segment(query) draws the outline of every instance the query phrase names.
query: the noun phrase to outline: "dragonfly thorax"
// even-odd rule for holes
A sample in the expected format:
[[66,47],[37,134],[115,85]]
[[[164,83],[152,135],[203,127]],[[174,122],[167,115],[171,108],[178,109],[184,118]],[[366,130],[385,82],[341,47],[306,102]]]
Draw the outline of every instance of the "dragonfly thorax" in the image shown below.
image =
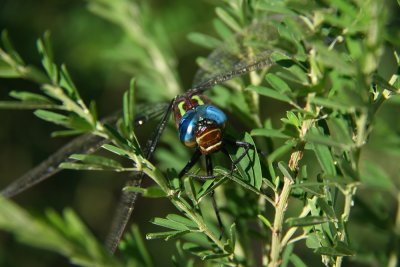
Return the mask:
[[176,123],[178,127],[179,135],[181,142],[188,147],[199,147],[202,154],[208,154],[220,150],[222,143],[222,132],[225,126],[226,120],[226,116],[223,111],[212,105],[205,103],[209,102],[203,95],[194,95],[190,97],[185,95],[177,98],[174,110]]

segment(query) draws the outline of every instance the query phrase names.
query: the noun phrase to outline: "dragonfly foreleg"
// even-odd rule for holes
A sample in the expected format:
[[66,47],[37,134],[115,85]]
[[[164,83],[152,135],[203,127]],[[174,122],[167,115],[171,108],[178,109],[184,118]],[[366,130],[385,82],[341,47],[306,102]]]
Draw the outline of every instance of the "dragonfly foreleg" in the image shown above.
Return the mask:
[[[220,230],[220,235],[219,239],[222,239],[222,237],[224,233],[224,229],[222,221],[220,215],[219,209],[216,203],[215,197],[214,194],[215,193],[213,189],[210,194],[213,206],[216,216]],[[211,177],[214,176],[213,173],[213,169],[212,160],[210,155],[206,155],[206,164],[207,176]]]
[[199,159],[201,155],[202,155],[200,150],[198,149],[196,149],[196,150],[189,161],[187,163],[185,166],[178,175],[178,178],[182,178],[194,165]]

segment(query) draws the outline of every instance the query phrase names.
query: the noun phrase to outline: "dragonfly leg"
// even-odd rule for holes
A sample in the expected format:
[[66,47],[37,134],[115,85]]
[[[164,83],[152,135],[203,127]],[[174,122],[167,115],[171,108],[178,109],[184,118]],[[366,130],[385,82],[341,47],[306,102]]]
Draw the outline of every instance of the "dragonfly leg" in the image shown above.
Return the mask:
[[[215,193],[213,189],[210,194],[213,206],[216,216],[220,230],[220,235],[219,239],[222,239],[222,237],[224,233],[224,229],[222,221],[220,215],[219,209],[216,202],[214,194]],[[213,169],[212,160],[210,155],[206,155],[206,164],[207,176],[211,177],[214,176],[213,173]]]
[[189,161],[187,163],[183,169],[182,169],[178,175],[178,178],[182,178],[194,165],[199,159],[201,155],[202,155],[200,150],[198,149],[196,149],[196,150]]

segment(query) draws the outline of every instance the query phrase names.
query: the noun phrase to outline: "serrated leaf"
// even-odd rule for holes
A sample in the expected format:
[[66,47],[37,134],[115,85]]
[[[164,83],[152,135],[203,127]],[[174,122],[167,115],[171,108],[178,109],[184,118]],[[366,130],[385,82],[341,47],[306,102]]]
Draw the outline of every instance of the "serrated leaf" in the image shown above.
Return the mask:
[[320,224],[328,222],[330,220],[326,217],[316,216],[306,216],[308,217],[296,218],[290,218],[286,219],[285,223],[286,223],[288,227],[289,227],[308,226]]

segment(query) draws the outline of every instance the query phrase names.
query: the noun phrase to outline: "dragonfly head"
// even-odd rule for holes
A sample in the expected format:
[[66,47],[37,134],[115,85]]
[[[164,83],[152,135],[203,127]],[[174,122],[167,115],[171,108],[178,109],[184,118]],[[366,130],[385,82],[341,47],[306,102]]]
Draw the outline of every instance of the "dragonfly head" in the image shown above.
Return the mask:
[[176,98],[173,110],[176,124],[178,126],[181,119],[187,111],[195,108],[198,106],[207,104],[210,102],[208,98],[206,96],[202,95],[195,94],[191,95],[185,94],[186,95],[181,95]]
[[225,125],[219,124],[212,120],[208,119],[205,119],[198,121],[195,132],[196,142],[202,154],[206,155],[217,151],[221,149],[222,143],[222,131]]

